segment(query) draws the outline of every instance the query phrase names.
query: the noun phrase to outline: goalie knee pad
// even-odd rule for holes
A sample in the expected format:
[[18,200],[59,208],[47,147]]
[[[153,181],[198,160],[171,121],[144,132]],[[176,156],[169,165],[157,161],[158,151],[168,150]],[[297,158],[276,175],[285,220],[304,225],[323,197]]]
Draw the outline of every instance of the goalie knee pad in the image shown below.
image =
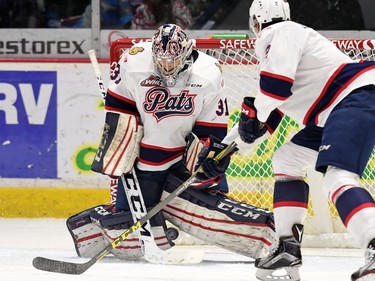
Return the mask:
[[[168,204],[163,210],[165,216],[167,220],[185,232],[206,242],[243,255],[253,258],[261,257],[268,250],[270,245],[276,241],[274,230],[273,215],[271,212],[243,203],[235,201],[219,193],[214,194],[204,190],[189,188]],[[179,178],[172,174],[168,177],[163,196],[164,199],[170,193],[174,191],[182,182]]]

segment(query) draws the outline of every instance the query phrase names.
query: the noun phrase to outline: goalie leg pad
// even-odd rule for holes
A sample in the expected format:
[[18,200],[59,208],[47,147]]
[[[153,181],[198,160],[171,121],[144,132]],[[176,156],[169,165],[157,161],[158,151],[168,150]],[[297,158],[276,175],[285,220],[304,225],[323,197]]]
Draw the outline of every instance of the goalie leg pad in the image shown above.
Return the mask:
[[[130,211],[112,212],[109,210],[105,209],[101,206],[100,208],[96,208],[91,214],[91,218],[102,230],[106,239],[111,242],[124,232],[127,229],[131,227],[134,223],[132,215]],[[167,229],[163,214],[160,212],[150,219],[151,231],[158,247],[164,250],[170,249],[174,244],[172,240],[166,235]],[[137,233],[133,233],[126,240],[121,242],[120,246],[117,247],[111,251],[118,257],[130,258],[128,254],[122,252],[127,249],[141,250],[141,245]],[[147,235],[148,230],[142,227],[138,231],[142,231],[144,235]],[[134,252],[131,256],[137,256]],[[142,253],[138,253],[138,255],[142,255]]]
[[104,238],[103,233],[100,227],[96,224],[91,221],[90,214],[93,208],[85,210],[68,218],[66,222],[67,227],[73,239],[74,245],[78,256],[84,258],[91,258],[110,243]]
[[[123,230],[109,229],[104,228],[97,219],[106,215],[110,218],[109,214],[112,214],[108,205],[100,205],[81,212],[68,218],[66,223],[69,231],[73,239],[76,251],[79,257],[87,258],[91,258],[107,246],[123,232]],[[111,250],[111,253],[118,258],[129,260],[138,260],[143,256],[140,243],[135,233],[133,233],[117,247]],[[112,218],[108,221],[117,221]],[[127,227],[127,224],[122,225]]]
[[106,119],[102,135],[102,139],[91,167],[93,171],[112,176],[120,176],[124,173],[128,173],[132,168],[137,157],[139,156],[140,142],[143,136],[143,127],[138,124],[136,117],[128,114],[110,112],[106,111]]
[[[168,204],[163,210],[166,219],[183,231],[208,243],[216,245],[230,251],[253,258],[258,258],[264,256],[269,249],[271,244],[277,241],[274,229],[274,225],[273,214],[266,210],[232,200],[220,193],[213,194],[208,191],[189,188]],[[163,197],[164,198],[178,187],[182,183],[179,178],[172,174],[168,178]]]

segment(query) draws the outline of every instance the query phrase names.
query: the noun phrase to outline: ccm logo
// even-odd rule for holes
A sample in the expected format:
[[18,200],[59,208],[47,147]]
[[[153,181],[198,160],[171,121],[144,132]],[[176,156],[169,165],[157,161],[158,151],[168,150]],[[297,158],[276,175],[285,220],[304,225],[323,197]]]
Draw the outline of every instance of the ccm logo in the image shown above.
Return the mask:
[[259,214],[255,214],[250,211],[250,210],[227,204],[223,202],[219,202],[221,203],[217,207],[225,211],[231,212],[231,213],[245,217],[249,217],[255,219],[256,219],[261,215]]

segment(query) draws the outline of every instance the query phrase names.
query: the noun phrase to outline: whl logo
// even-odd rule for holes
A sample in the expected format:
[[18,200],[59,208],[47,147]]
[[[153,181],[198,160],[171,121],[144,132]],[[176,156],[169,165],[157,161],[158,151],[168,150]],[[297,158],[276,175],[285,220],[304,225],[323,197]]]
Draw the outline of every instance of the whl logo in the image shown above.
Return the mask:
[[151,75],[150,77],[142,81],[141,81],[140,85],[144,87],[148,87],[159,86],[162,84],[161,78],[158,76]]
[[165,118],[172,116],[188,116],[193,113],[195,108],[195,104],[194,100],[197,94],[189,94],[189,90],[182,90],[178,95],[172,95],[168,89],[163,87],[154,87],[147,92],[145,97],[145,101],[143,104],[143,108],[145,112],[153,115],[158,122]]

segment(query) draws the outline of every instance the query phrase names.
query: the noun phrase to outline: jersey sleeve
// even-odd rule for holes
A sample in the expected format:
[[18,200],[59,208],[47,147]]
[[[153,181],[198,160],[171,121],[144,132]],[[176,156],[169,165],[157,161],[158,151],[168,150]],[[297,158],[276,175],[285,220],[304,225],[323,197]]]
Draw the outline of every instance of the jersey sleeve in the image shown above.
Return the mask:
[[256,50],[257,55],[260,61],[259,67],[260,83],[259,81],[260,91],[256,97],[255,104],[258,114],[257,116],[260,121],[265,122],[272,111],[279,106],[292,95],[292,88],[295,78],[297,68],[303,53],[304,47],[306,40],[306,36],[302,26],[296,25],[290,25],[287,21],[273,26],[269,26],[269,30],[265,29],[261,37],[257,43]]
[[124,53],[121,57],[117,64],[111,70],[110,80],[107,92],[107,96],[105,102],[105,109],[109,111],[119,112],[136,116],[139,116],[139,113],[137,109],[136,104],[127,85],[127,69],[128,53]]
[[225,92],[225,88],[224,81],[220,64],[217,61],[210,72],[211,78],[211,85],[209,91],[205,93],[204,98],[203,106],[202,110],[196,120],[195,124],[193,128],[193,132],[200,138],[206,138],[212,135],[222,140],[225,136],[227,132],[227,128],[229,113]]

